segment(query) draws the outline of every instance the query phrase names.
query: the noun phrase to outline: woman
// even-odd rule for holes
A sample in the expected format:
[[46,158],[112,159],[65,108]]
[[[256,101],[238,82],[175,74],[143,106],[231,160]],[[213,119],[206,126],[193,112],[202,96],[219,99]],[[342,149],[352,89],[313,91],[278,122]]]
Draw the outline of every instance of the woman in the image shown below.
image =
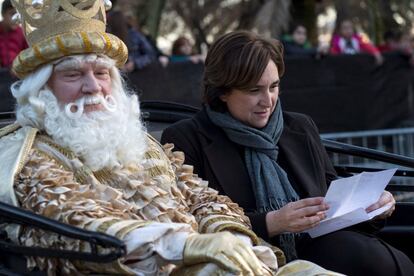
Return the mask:
[[[282,47],[278,41],[266,39],[251,32],[239,31],[227,34],[220,38],[211,46],[205,62],[204,85],[204,107],[194,118],[182,121],[166,129],[163,134],[162,143],[174,143],[177,150],[184,151],[187,163],[193,166],[200,177],[209,181],[210,186],[229,197],[243,207],[250,218],[254,231],[267,240],[283,249],[289,261],[296,258],[310,260],[329,269],[351,275],[414,275],[413,263],[402,252],[379,240],[371,234],[360,232],[371,228],[370,224],[362,225],[357,229],[348,229],[332,233],[313,239],[301,232],[318,224],[325,216],[325,212],[329,207],[323,200],[329,182],[336,178],[336,173],[321,143],[316,126],[310,118],[302,114],[282,112],[279,96],[279,83],[284,71]],[[368,212],[390,203],[394,205],[395,201],[390,193],[385,192],[377,203],[369,207]],[[390,215],[395,207],[380,215],[384,218]]]
[[339,25],[338,32],[332,36],[331,44],[330,53],[334,55],[341,54],[350,54],[367,53],[373,55],[378,66],[383,63],[383,57],[378,49],[365,38],[364,38],[356,32],[353,22],[350,20],[346,19],[341,21]]
[[317,56],[318,50],[312,47],[310,43],[307,39],[307,30],[305,26],[298,23],[294,23],[290,28],[289,34],[282,36],[281,40],[283,44],[284,48],[284,52],[286,56]]
[[204,61],[204,57],[201,55],[193,54],[192,51],[193,46],[189,39],[183,36],[180,36],[173,42],[170,59],[171,62],[183,62],[190,61],[195,64]]

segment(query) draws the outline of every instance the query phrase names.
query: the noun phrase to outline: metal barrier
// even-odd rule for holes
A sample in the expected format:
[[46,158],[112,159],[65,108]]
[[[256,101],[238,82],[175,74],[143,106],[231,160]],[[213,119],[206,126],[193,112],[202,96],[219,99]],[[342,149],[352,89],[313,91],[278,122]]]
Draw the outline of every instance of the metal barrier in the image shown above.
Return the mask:
[[[366,131],[330,133],[321,134],[321,138],[345,143],[362,147],[376,149],[378,150],[410,157],[414,157],[414,128],[399,128],[397,129],[389,129]],[[351,156],[332,154],[331,156],[335,165],[356,165],[363,166],[367,165],[376,167],[380,166],[382,167],[386,166],[386,163]]]
[[[335,133],[329,133],[321,134],[321,138],[349,144],[378,150],[405,156],[410,157],[414,157],[414,128],[400,128],[396,129],[388,129],[368,131],[345,132]],[[329,153],[331,159],[336,166],[353,166],[371,168],[391,168],[396,166],[394,165],[383,162],[355,156],[335,153]],[[399,192],[395,194],[397,201],[414,201],[414,194],[411,192]],[[413,184],[412,178],[394,177],[393,183],[402,185]],[[412,170],[412,168],[408,168],[408,170]]]

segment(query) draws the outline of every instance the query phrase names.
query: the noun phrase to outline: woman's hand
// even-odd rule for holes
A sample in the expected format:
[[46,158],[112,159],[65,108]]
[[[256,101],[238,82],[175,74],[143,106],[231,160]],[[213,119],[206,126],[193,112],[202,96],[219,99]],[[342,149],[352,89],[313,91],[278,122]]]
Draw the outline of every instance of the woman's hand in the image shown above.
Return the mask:
[[266,221],[268,233],[270,237],[286,232],[300,232],[311,228],[315,226],[326,217],[325,211],[329,209],[329,206],[325,203],[323,197],[314,197],[300,200],[286,204],[285,206],[278,210],[269,212],[266,216]]
[[378,201],[367,208],[366,207],[366,212],[369,213],[386,205],[389,204],[392,206],[383,213],[373,218],[376,219],[384,219],[388,217],[392,214],[395,209],[395,204],[396,202],[393,196],[390,192],[386,191],[384,191]]

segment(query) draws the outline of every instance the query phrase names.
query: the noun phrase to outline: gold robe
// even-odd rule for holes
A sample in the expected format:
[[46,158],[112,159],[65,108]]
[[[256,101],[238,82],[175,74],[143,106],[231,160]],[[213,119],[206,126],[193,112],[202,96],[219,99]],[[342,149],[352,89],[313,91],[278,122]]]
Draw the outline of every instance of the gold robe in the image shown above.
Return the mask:
[[[155,222],[168,223],[183,223],[191,226],[191,231],[202,233],[212,233],[222,231],[237,232],[249,236],[254,243],[258,243],[258,238],[250,229],[250,223],[240,207],[225,196],[218,195],[215,190],[208,188],[207,183],[193,174],[193,168],[183,164],[185,155],[172,151],[172,146],[168,145],[163,148],[152,138],[148,136],[148,149],[141,163],[122,168],[92,172],[74,153],[55,144],[51,138],[30,127],[18,128],[13,126],[2,130],[3,137],[0,141],[0,153],[12,144],[18,144],[19,150],[15,149],[14,167],[7,167],[11,175],[3,179],[14,183],[0,182],[1,200],[56,220],[86,229],[107,233],[122,239],[133,230]],[[122,260],[110,265],[98,265],[62,260],[39,258],[30,258],[30,267],[38,266],[42,269],[48,269],[51,274],[56,272],[69,274],[81,271],[88,271],[112,273],[133,273],[128,267],[122,264]],[[78,250],[88,250],[87,244],[29,228],[23,227],[19,233],[13,233],[17,228],[7,231],[25,245],[36,245],[51,248]]]

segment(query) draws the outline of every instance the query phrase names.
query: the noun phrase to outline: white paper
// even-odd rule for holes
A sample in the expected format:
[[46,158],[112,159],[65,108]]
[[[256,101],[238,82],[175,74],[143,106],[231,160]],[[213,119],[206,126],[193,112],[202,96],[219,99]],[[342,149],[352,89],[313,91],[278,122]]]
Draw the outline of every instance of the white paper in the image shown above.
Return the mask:
[[384,171],[374,172],[364,172],[360,174],[346,178],[343,178],[332,181],[325,197],[325,201],[330,207],[326,213],[327,217],[316,226],[306,231],[313,238],[368,220],[384,212],[393,206],[388,204],[380,208],[369,213],[366,213],[365,209],[378,201],[382,193],[397,169],[389,169]]

